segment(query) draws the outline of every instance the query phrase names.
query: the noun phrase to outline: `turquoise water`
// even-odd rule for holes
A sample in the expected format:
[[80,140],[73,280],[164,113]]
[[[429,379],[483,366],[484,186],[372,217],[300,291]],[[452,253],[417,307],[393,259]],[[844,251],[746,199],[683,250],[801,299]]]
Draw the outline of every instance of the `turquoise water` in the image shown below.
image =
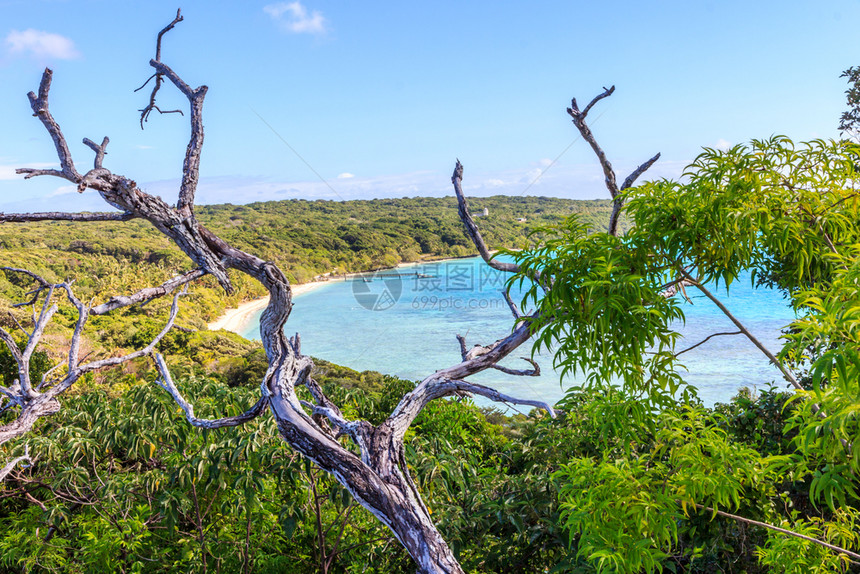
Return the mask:
[[[487,267],[478,257],[402,267],[395,271],[381,271],[370,279],[335,280],[295,298],[294,308],[287,324],[287,333],[301,333],[303,353],[359,370],[374,370],[412,380],[420,380],[436,370],[458,363],[461,359],[455,334],[465,334],[468,346],[491,343],[509,333],[514,320],[500,292],[505,276]],[[705,405],[727,401],[743,386],[765,388],[770,382],[785,386],[777,370],[744,336],[720,336],[681,356],[689,371],[683,377],[697,387]],[[733,284],[730,295],[718,288],[718,296],[739,320],[773,352],[778,351],[780,330],[795,316],[779,292],[766,289],[752,289],[748,277]],[[513,377],[493,370],[470,378],[517,397],[556,402],[577,380],[570,377],[561,382],[552,368],[551,356],[537,357],[542,369],[541,377]],[[697,343],[712,333],[738,330],[707,298],[688,288],[693,303],[683,303],[687,323],[679,328],[684,337],[677,350]],[[257,315],[242,334],[248,338],[259,339]],[[529,368],[528,364],[511,356],[503,364],[515,368]],[[531,348],[524,346],[516,356],[528,356]]]

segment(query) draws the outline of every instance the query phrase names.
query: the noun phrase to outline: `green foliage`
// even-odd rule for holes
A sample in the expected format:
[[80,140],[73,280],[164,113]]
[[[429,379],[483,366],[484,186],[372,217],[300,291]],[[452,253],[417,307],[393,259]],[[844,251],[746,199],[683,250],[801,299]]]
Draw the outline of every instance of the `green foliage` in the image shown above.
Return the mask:
[[[662,262],[653,262],[649,244],[601,233],[587,234],[586,228],[573,216],[563,225],[542,231],[551,235],[539,248],[514,254],[521,266],[522,275],[511,280],[521,283],[525,277],[531,280],[523,304],[540,307],[541,317],[531,323],[537,333],[536,346],[555,350],[555,365],[564,376],[581,372],[587,376],[587,387],[605,388],[620,378],[628,391],[641,393],[656,404],[671,402],[682,383],[674,369],[671,351],[678,336],[668,323],[684,318],[676,299],[660,297],[667,276]],[[552,277],[551,282],[541,281],[541,277]]]
[[[516,254],[524,272],[515,281],[531,281],[527,301],[541,310],[541,318],[533,323],[540,344],[556,351],[555,362],[565,372],[581,372],[587,376],[581,390],[606,394],[586,406],[604,430],[596,453],[575,456],[553,474],[560,486],[561,516],[577,554],[602,571],[706,570],[717,564],[724,569],[728,550],[737,550],[737,539],[714,513],[717,509],[807,533],[821,540],[839,540],[843,548],[857,549],[860,533],[854,517],[859,503],[856,477],[860,471],[858,404],[860,393],[860,195],[856,192],[860,147],[845,141],[794,143],[782,136],[723,151],[707,150],[686,170],[683,182],[656,181],[625,191],[626,211],[634,226],[622,238],[589,233],[574,219],[542,231],[544,242],[534,249]],[[686,278],[696,284],[717,283],[729,288],[746,271],[755,281],[783,289],[799,318],[787,326],[778,361],[807,373],[804,387],[789,397],[769,391],[755,398],[747,392],[714,413],[703,410],[679,373],[673,322],[684,319],[678,301],[660,296],[669,283]],[[811,543],[753,531],[760,551],[743,559],[743,570],[786,566]],[[796,571],[840,569],[848,565],[844,556],[818,545]],[[732,526],[746,537],[749,526]]]

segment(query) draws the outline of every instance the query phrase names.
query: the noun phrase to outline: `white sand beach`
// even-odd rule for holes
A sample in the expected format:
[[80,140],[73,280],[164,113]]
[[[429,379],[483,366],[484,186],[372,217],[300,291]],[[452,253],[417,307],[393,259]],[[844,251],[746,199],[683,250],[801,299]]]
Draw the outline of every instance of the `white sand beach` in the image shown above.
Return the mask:
[[[239,333],[246,327],[250,319],[254,314],[268,305],[269,297],[267,296],[240,304],[238,308],[226,310],[223,315],[208,325],[209,330],[213,330],[224,329],[232,332]],[[292,293],[295,297],[313,290],[326,284],[326,281],[317,281],[301,284],[291,285]]]
[[[261,298],[244,302],[238,308],[226,310],[223,315],[208,325],[209,330],[223,329],[240,334],[245,328],[253,315],[258,311],[266,307],[269,300],[268,296]],[[326,284],[330,281],[345,281],[368,272],[350,273],[329,276],[323,280],[291,285],[293,297],[298,296],[318,288]],[[442,263],[455,260],[458,258],[445,258],[441,259],[429,259],[420,261],[400,263],[393,268],[398,269],[418,266],[426,264]]]

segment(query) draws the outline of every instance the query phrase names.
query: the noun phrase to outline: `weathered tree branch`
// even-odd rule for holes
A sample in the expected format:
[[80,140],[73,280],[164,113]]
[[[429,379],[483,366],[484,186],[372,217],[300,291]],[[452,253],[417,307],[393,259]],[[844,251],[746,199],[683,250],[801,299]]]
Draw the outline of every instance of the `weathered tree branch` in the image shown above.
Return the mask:
[[[79,350],[83,329],[89,316],[89,310],[74,294],[68,282],[39,288],[47,291],[40,313],[34,317],[34,328],[28,335],[28,341],[22,352],[14,340],[4,329],[0,328],[0,337],[6,345],[17,365],[19,374],[18,383],[10,388],[0,386],[0,390],[20,411],[17,419],[0,427],[0,444],[27,433],[40,418],[56,413],[60,408],[57,397],[66,391],[87,372],[118,365],[139,357],[150,354],[171,328],[178,311],[178,299],[181,293],[176,293],[167,323],[158,335],[143,349],[122,356],[103,359],[79,365]],[[38,387],[34,388],[30,379],[30,358],[40,342],[45,328],[59,306],[52,301],[56,288],[64,290],[68,299],[78,311],[78,318],[71,338],[65,372],[61,379],[51,380],[47,379],[59,366],[55,366],[44,375]],[[25,272],[41,284],[46,280],[31,272]],[[43,392],[42,387],[47,385]]]
[[165,281],[162,285],[158,286],[145,288],[129,296],[114,296],[107,302],[92,308],[89,312],[93,315],[102,315],[119,308],[139,303],[145,303],[154,299],[170,293],[175,289],[205,275],[205,271],[201,269],[195,269]]
[[28,168],[17,169],[15,173],[25,174],[25,179],[38,175],[54,175],[68,180],[74,183],[78,183],[81,177],[75,168],[69,148],[59,126],[49,111],[48,97],[52,80],[52,71],[46,67],[37,94],[30,92],[28,96],[34,116],[38,117],[50,135],[54,143],[61,166],[61,170],[40,170]]
[[[151,93],[149,103],[144,109],[140,110],[141,114],[140,123],[142,129],[144,128],[144,124],[148,119],[149,114],[154,110],[161,114],[172,113],[177,113],[184,115],[181,110],[176,110],[162,111],[155,103],[157,94],[163,81],[162,75],[157,71],[142,85],[134,91],[136,92],[142,89],[154,78],[155,82],[153,89]],[[157,41],[155,61],[161,61],[161,44],[163,35],[184,19],[181,15],[181,9],[177,9],[177,14],[173,21],[162,29],[157,36]]]
[[711,339],[718,336],[725,336],[738,335],[743,334],[742,331],[734,331],[732,332],[722,332],[714,333],[710,335],[701,341],[685,349],[674,354],[676,358],[682,354],[692,350],[702,345]]
[[512,263],[498,261],[492,257],[469,211],[468,204],[461,187],[463,172],[463,167],[458,159],[452,177],[452,182],[458,201],[460,217],[465,227],[466,232],[472,240],[485,262],[491,267],[500,271],[515,273],[519,271],[519,266]]
[[89,147],[95,152],[94,165],[94,170],[102,169],[104,156],[106,155],[106,148],[110,140],[107,136],[105,136],[101,145],[98,145],[88,138],[83,138],[83,143]]
[[0,223],[16,223],[42,221],[62,221],[85,222],[112,221],[126,221],[138,217],[131,212],[85,213],[40,212],[35,213],[18,213],[14,214],[0,213]]
[[618,234],[617,227],[623,205],[623,198],[619,195],[621,191],[631,187],[636,180],[660,158],[659,153],[635,169],[625,180],[619,190],[615,172],[604,151],[596,140],[585,120],[590,109],[599,101],[610,96],[615,90],[615,85],[608,88],[604,88],[604,92],[593,98],[583,111],[580,112],[576,99],[572,99],[571,106],[567,111],[584,140],[589,144],[597,157],[605,176],[605,184],[613,201],[613,208],[608,227],[608,233],[614,236]]
[[195,416],[193,407],[181,394],[173,381],[168,368],[162,355],[158,353],[153,353],[154,359],[161,377],[156,381],[158,385],[170,394],[173,399],[185,413],[186,418],[192,426],[209,429],[213,429],[238,426],[255,419],[263,413],[268,403],[268,398],[263,396],[250,409],[239,415],[217,419],[201,419]]

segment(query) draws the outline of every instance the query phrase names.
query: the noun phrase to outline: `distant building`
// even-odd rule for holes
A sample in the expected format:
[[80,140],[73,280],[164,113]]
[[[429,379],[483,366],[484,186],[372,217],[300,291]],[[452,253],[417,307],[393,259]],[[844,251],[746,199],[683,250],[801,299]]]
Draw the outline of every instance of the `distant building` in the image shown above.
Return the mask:
[[516,219],[517,222],[525,222],[528,220],[524,217],[521,217]]
[[476,213],[472,214],[474,218],[475,217],[488,217],[489,213],[489,212],[488,208],[484,208],[482,212],[480,213]]

